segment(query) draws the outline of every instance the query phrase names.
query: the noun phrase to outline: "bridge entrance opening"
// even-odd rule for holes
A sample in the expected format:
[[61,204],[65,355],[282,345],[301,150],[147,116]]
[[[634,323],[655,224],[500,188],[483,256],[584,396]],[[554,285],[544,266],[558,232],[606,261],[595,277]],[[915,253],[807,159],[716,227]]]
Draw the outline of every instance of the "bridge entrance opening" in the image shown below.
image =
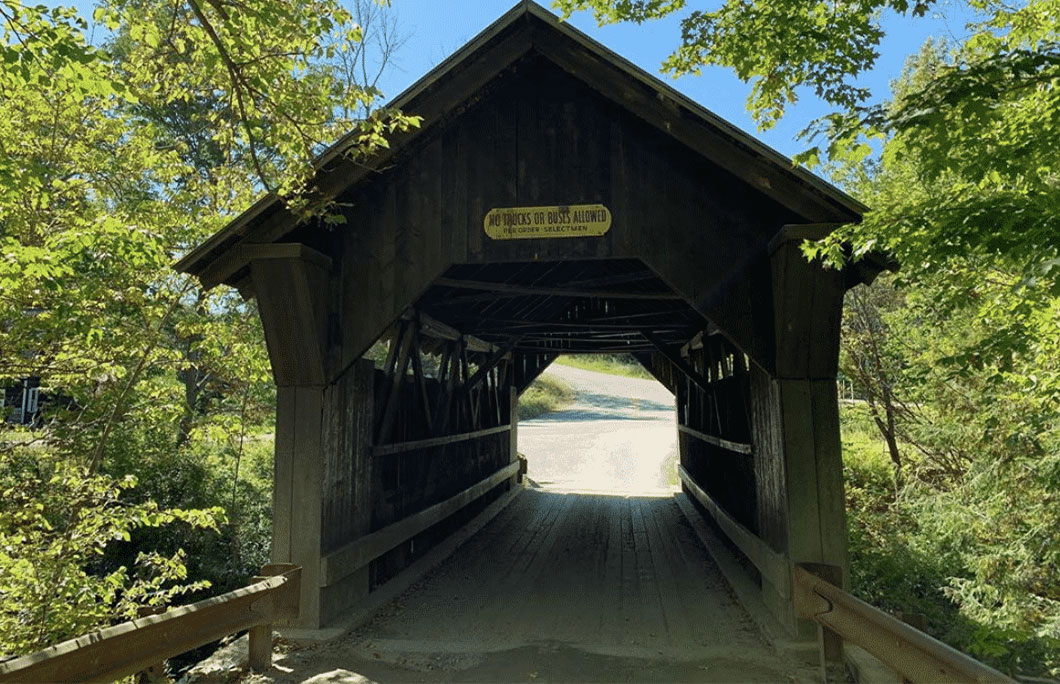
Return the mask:
[[[835,380],[842,298],[848,286],[871,279],[882,265],[866,258],[838,272],[804,260],[799,244],[860,217],[861,205],[624,61],[532,3],[522,3],[393,103],[424,121],[369,161],[344,154],[357,138],[345,138],[319,160],[318,190],[344,218],[342,224],[297,216],[268,196],[179,264],[209,287],[226,282],[258,302],[278,391],[272,557],[302,566],[299,627],[319,628],[337,622],[463,530],[533,499],[520,452],[519,396],[560,354],[629,353],[673,396],[681,494],[665,504],[727,536],[761,602],[791,636],[814,637],[815,627],[795,616],[791,568],[808,562],[842,577],[847,554]],[[637,521],[682,574],[698,572],[676,540],[688,530],[650,505],[620,510],[635,540]],[[659,598],[680,608],[684,575],[658,583]],[[516,554],[526,524],[515,521],[494,545]],[[559,517],[576,498],[555,492],[556,500],[532,516]],[[616,502],[590,498],[586,516],[601,519]],[[606,553],[591,581],[610,587]],[[551,539],[563,549],[585,543],[556,531]],[[374,361],[368,351],[381,339],[387,351]],[[538,427],[528,423],[524,433],[531,442]]]
[[[673,393],[652,377],[634,354],[647,363],[658,345],[676,349],[705,326],[705,320],[639,259],[616,259],[493,264],[453,267],[418,300],[417,310],[437,320],[447,320],[474,337],[517,356],[538,359],[537,369],[545,371],[536,382],[556,381],[570,403],[565,410],[519,422],[517,451],[527,458],[529,482],[555,490],[664,494],[676,485],[676,433]],[[623,356],[641,371],[641,378],[606,375],[555,363],[555,358],[573,354]],[[517,394],[538,392],[520,385]]]
[[520,414],[524,416],[527,397],[532,401],[539,390],[559,399],[558,409],[529,419],[521,418],[518,427],[518,450],[528,461],[528,484],[551,491],[670,497],[679,489],[677,432],[673,395],[646,372],[632,356],[623,354],[562,356],[548,368],[520,399]]

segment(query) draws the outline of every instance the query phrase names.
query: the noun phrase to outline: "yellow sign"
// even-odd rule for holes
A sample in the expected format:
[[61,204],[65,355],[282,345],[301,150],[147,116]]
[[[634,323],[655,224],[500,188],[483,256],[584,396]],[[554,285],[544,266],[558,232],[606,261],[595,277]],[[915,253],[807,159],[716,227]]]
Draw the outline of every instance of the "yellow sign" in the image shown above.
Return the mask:
[[488,212],[484,220],[484,228],[487,235],[494,240],[564,238],[573,237],[598,237],[607,233],[611,226],[612,220],[610,211],[602,204],[542,207],[496,208]]

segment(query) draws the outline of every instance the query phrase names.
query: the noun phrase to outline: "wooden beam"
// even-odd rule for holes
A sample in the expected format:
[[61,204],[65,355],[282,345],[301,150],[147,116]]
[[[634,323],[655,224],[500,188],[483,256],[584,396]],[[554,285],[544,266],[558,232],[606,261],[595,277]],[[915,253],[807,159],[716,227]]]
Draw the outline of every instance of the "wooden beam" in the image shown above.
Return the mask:
[[[435,319],[423,311],[418,311],[417,314],[419,318],[423,334],[437,339],[441,339],[451,341],[458,341],[463,337],[463,333],[455,328]],[[413,314],[407,314],[411,317]]]
[[683,346],[682,346],[678,354],[682,357],[688,356],[690,351],[702,349],[703,345],[704,331],[700,331]]
[[231,278],[240,271],[248,267],[252,260],[269,259],[300,259],[327,270],[332,267],[332,260],[325,255],[301,243],[270,243],[260,244],[242,243],[223,253],[220,258],[210,264],[199,276],[204,289],[209,289]]
[[413,338],[411,354],[412,365],[414,377],[420,398],[423,415],[429,433],[433,432],[433,426],[429,396],[427,391],[425,374],[422,367],[421,350],[419,342],[419,327],[418,325],[412,329]]
[[526,330],[555,331],[569,330],[590,332],[597,331],[626,331],[635,332],[642,329],[646,329],[650,331],[684,331],[698,323],[686,322],[682,324],[675,323],[668,325],[655,322],[619,324],[613,323],[595,323],[591,321],[575,321],[567,320],[545,321],[533,321],[484,317],[473,322],[479,335],[495,331],[522,331]]
[[397,546],[450,516],[518,473],[520,464],[515,461],[490,476],[448,499],[407,517],[402,520],[357,540],[329,554],[321,559],[320,575],[325,586],[333,585]]
[[494,353],[491,357],[481,364],[462,389],[464,391],[469,391],[479,384],[488,373],[506,358],[508,358],[513,347],[518,339]]
[[374,455],[381,456],[415,450],[423,449],[471,440],[508,430],[512,427],[508,424],[469,432],[426,439],[392,444],[380,445],[373,447],[372,451]]
[[686,314],[693,317],[698,321],[703,320],[701,315],[684,302],[680,302],[680,306],[675,306],[673,309],[653,307],[652,311],[639,312],[635,313],[612,314],[594,317],[586,320],[603,323],[610,322],[624,322],[629,320],[659,317],[665,317],[670,318],[676,313]]
[[383,403],[384,407],[377,437],[377,441],[382,442],[388,438],[393,425],[400,397],[400,390],[406,374],[410,358],[410,352],[412,345],[413,332],[411,323],[406,323],[404,332],[402,336],[393,374],[390,378],[390,387]]
[[423,311],[418,311],[414,314],[419,317],[422,333],[433,338],[454,341],[464,339],[468,350],[474,352],[491,353],[496,351],[496,347],[490,343],[480,339],[472,335],[468,335],[453,327],[432,317]]
[[450,415],[453,396],[456,390],[457,381],[459,374],[459,360],[462,354],[463,340],[458,340],[451,343],[446,351],[445,360],[443,393],[437,413],[438,417],[435,427],[438,432],[443,432],[447,430],[450,422]]
[[291,255],[286,252],[302,253],[303,245],[294,244],[266,257],[253,259],[249,263],[272,368],[277,385],[321,386],[326,384],[328,351],[327,338],[327,311],[329,284],[328,271],[319,259]]
[[153,664],[251,627],[297,617],[301,568],[286,565],[282,572],[252,585],[186,606],[172,608],[161,614],[126,622],[73,639],[36,653],[0,663],[0,682],[111,682],[139,672]]
[[[472,395],[472,390],[460,392],[467,400],[468,412],[471,428],[478,428],[478,403]],[[463,380],[463,386],[468,387],[471,375],[470,366],[466,348],[462,350],[460,358],[461,377]]]
[[651,345],[642,343],[633,345],[609,346],[604,345],[587,347],[540,346],[526,345],[520,345],[513,347],[514,351],[533,354],[593,354],[616,353],[634,353],[655,351],[655,347]]
[[658,279],[655,273],[648,269],[630,273],[620,273],[592,278],[567,281],[562,284],[563,287],[596,287],[604,285],[612,285],[631,282],[636,282],[653,279]]
[[640,365],[671,393],[676,395],[676,389],[664,376],[657,372],[652,361],[652,354],[658,352],[638,352],[633,355]]
[[786,224],[771,238],[767,249],[769,253],[776,251],[784,242],[797,241],[801,244],[804,240],[817,241],[822,239],[843,225],[843,223],[813,223],[809,224]]
[[521,341],[529,344],[554,343],[581,343],[598,344],[602,343],[615,344],[626,342],[630,342],[637,346],[644,346],[644,339],[637,333],[602,333],[598,335],[590,336],[581,335],[574,337],[572,332],[555,333],[553,334],[541,333],[525,336]]
[[457,289],[479,290],[492,293],[496,296],[545,296],[643,300],[681,300],[680,296],[670,292],[658,292],[654,293],[571,289],[518,285],[480,281],[462,280],[447,278],[439,278],[434,281],[435,285]]
[[701,432],[685,425],[678,425],[678,430],[695,438],[718,447],[737,453],[748,455],[753,455],[753,448],[751,444],[741,443],[728,440]]
[[391,334],[391,342],[383,369],[385,373],[389,376],[393,375],[397,360],[398,350],[400,349],[403,336],[406,332],[407,328],[407,324],[403,323],[399,323],[392,326],[396,329]]
[[555,359],[558,355],[553,349],[543,352],[520,352],[517,356],[513,356],[513,362],[518,363],[513,381],[516,387],[517,392],[520,396],[533,382]]
[[649,334],[641,333],[654,347],[695,384],[701,389],[706,392],[712,392],[711,384],[689,364],[675,352],[664,344],[657,338]]
[[693,478],[684,467],[679,465],[679,475],[685,487],[699,503],[711,516],[725,534],[771,584],[780,596],[786,599],[791,598],[791,571],[788,559],[775,551],[763,540],[733,518],[709,496]]

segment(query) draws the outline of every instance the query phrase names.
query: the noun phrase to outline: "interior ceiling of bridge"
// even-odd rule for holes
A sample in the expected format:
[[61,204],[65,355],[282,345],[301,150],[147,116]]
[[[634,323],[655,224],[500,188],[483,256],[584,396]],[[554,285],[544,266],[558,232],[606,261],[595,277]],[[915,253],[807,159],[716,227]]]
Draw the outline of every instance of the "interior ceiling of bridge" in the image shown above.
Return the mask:
[[682,344],[710,325],[639,259],[622,259],[471,265],[452,266],[419,300],[416,309],[436,320],[498,348],[529,353],[639,353]]

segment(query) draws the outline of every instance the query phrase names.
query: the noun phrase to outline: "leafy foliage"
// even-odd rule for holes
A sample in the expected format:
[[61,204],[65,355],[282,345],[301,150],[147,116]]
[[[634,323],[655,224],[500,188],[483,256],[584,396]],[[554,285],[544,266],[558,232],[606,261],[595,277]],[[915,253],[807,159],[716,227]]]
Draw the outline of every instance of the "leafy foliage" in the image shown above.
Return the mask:
[[[171,262],[227,223],[264,189],[305,220],[327,219],[330,198],[312,185],[313,158],[338,136],[353,131],[336,151],[360,160],[387,144],[388,135],[417,124],[417,119],[371,107],[376,89],[352,80],[340,57],[369,34],[338,1],[237,3],[226,0],[101,0],[90,23],[73,8],[26,7],[17,0],[0,0],[0,101],[5,102],[0,124],[0,387],[32,375],[40,378],[46,402],[42,422],[26,435],[0,435],[0,589],[3,626],[0,653],[24,652],[134,614],[136,605],[161,605],[182,592],[242,585],[268,555],[269,457],[273,389],[255,306],[229,291],[205,293],[195,282],[172,272]],[[85,37],[90,29],[103,38],[91,46]]]
[[532,383],[520,397],[519,406],[519,420],[526,420],[531,419],[545,414],[561,410],[573,401],[575,394],[572,388],[565,382],[554,376],[548,375],[542,375]]
[[[747,107],[765,128],[774,124],[784,113],[786,107],[796,101],[799,87],[807,87],[827,102],[845,109],[857,106],[869,96],[868,90],[856,84],[857,76],[875,66],[878,45],[884,34],[880,21],[881,12],[886,9],[917,17],[925,15],[935,1],[883,0],[843,3],[820,0],[729,0],[716,10],[693,10],[681,19],[682,43],[662,66],[672,75],[698,74],[703,66],[715,65],[732,68],[738,77],[753,84]],[[579,10],[591,10],[601,23],[659,18],[686,8],[687,0],[556,0],[553,4],[567,15]]]
[[173,597],[210,586],[207,581],[188,581],[184,552],[179,550],[169,556],[150,551],[137,553],[133,565],[99,570],[100,559],[111,542],[129,541],[136,530],[163,528],[179,522],[199,531],[215,530],[224,517],[220,509],[187,510],[162,508],[153,502],[129,503],[124,495],[137,484],[134,476],[119,479],[87,473],[84,467],[38,449],[19,449],[0,452],[0,492],[4,503],[0,510],[0,629],[4,635],[4,653],[29,653],[113,620],[136,618],[141,606],[165,606]]
[[653,378],[631,354],[586,354],[584,355],[563,355],[558,358],[555,363],[608,374],[647,379]]

